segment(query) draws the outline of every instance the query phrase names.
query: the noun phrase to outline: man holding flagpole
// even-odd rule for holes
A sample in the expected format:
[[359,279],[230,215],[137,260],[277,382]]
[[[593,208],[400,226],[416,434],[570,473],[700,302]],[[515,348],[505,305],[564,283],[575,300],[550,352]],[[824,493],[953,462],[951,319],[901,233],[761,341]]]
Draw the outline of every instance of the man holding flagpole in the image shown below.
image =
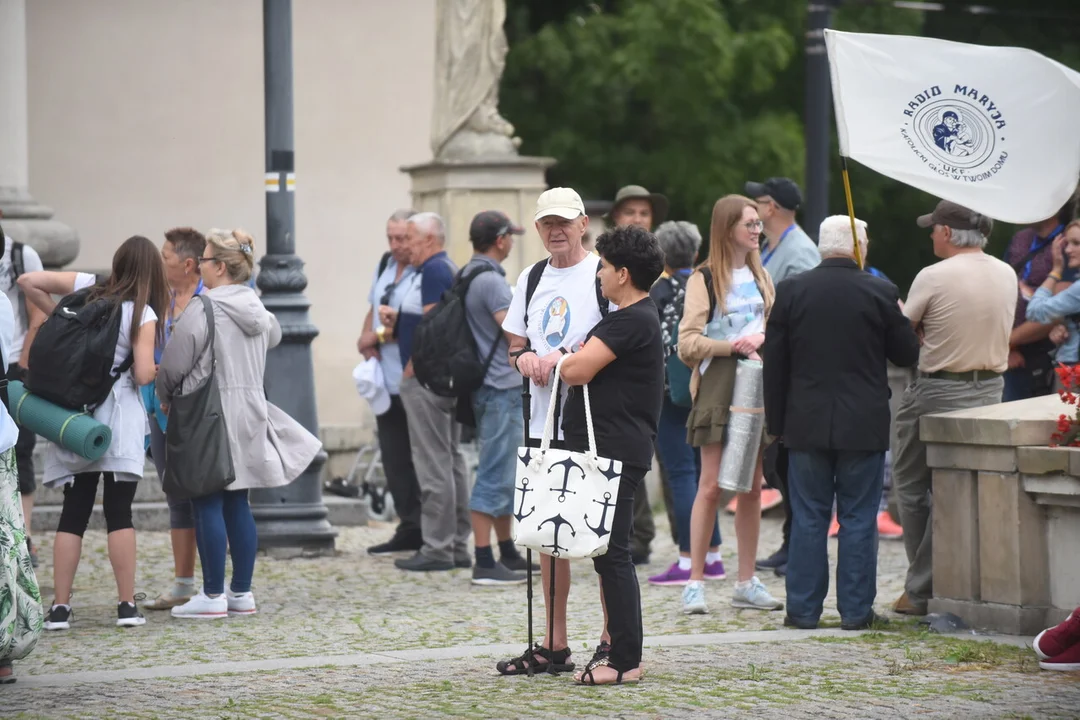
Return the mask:
[[918,437],[921,416],[1001,403],[1004,382],[1002,376],[1008,365],[1009,341],[1017,299],[1016,276],[1009,265],[983,252],[993,220],[953,202],[941,201],[932,213],[917,218],[918,226],[930,229],[935,254],[943,260],[922,270],[912,282],[904,312],[922,339],[917,378],[905,391],[895,416],[893,478],[909,565],[904,593],[894,606],[897,613],[925,616],[932,593],[932,555],[931,472],[927,464],[925,443]]

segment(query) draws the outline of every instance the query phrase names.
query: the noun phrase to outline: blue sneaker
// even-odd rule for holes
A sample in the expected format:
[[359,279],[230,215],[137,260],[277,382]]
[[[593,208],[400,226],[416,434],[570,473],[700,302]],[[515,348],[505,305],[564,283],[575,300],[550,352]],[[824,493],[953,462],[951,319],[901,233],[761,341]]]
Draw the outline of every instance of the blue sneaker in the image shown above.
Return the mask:
[[689,581],[685,587],[682,596],[683,613],[687,614],[704,614],[708,612],[704,591],[704,584],[700,581]]

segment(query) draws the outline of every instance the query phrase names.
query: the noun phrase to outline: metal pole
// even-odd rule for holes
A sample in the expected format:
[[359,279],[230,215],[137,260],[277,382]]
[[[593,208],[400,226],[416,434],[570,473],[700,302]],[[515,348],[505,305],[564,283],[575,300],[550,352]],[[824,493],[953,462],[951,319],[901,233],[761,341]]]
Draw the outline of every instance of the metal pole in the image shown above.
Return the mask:
[[[317,435],[319,430],[315,400],[311,342],[319,333],[307,314],[310,304],[302,293],[307,284],[301,259],[295,254],[295,219],[291,13],[291,0],[263,0],[264,47],[266,208],[267,254],[262,258],[257,279],[263,303],[279,320],[282,330],[282,343],[267,354],[265,385],[268,399]],[[333,551],[336,533],[327,520],[327,509],[322,500],[320,476],[327,455],[322,451],[308,469],[291,484],[278,488],[253,490],[250,499],[258,531],[260,548],[295,547],[319,551]]]
[[809,0],[806,39],[806,94],[805,117],[806,173],[805,181],[806,189],[803,213],[803,225],[807,233],[816,240],[821,223],[828,214],[829,192],[829,171],[831,139],[831,81],[823,30],[829,27],[834,0]]

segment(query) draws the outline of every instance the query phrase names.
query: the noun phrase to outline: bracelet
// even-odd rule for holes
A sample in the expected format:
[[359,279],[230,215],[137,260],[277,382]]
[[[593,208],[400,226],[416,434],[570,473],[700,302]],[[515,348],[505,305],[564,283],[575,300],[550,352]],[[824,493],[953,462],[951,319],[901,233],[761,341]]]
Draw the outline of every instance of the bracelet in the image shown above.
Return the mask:
[[1053,272],[1049,272],[1047,277],[1056,281],[1062,281],[1062,276]]

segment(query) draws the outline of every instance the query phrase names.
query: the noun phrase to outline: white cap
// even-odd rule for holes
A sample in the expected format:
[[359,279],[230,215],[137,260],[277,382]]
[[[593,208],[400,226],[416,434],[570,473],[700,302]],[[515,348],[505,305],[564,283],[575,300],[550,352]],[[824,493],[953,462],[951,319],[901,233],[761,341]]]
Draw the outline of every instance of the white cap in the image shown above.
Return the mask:
[[357,390],[361,397],[367,400],[376,416],[382,415],[389,410],[391,403],[390,395],[385,385],[384,375],[379,361],[373,357],[360,363],[354,368],[353,375]]
[[536,212],[533,220],[538,221],[544,217],[554,215],[567,219],[573,219],[586,214],[583,202],[578,193],[572,188],[550,188],[541,194],[537,201]]

